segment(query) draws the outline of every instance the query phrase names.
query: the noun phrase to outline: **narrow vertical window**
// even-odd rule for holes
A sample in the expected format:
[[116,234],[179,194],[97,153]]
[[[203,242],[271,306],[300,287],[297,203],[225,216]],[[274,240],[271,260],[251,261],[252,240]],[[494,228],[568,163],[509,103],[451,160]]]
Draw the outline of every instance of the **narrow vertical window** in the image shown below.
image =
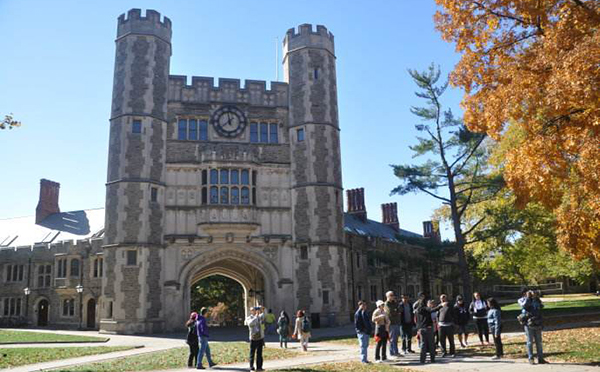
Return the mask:
[[249,188],[247,187],[242,187],[241,192],[241,204],[244,205],[249,205],[250,203],[250,197]]
[[304,130],[303,128],[299,128],[298,130],[297,128],[297,142],[300,142],[304,141]]
[[251,123],[250,126],[250,142],[256,143],[257,141],[258,143],[258,124],[256,123]]
[[218,170],[214,169],[211,169],[210,172],[210,183],[214,185],[214,184],[218,184]]
[[260,142],[263,143],[268,143],[269,138],[268,135],[268,124],[266,123],[260,123]]
[[252,205],[256,205],[258,204],[257,201],[256,192],[256,188],[252,188],[252,199],[251,203]]
[[188,139],[191,140],[197,140],[198,131],[197,130],[197,120],[195,119],[190,119],[188,123]]
[[158,190],[158,188],[154,187],[152,187],[151,190],[151,201],[153,202],[157,202]]
[[309,259],[308,258],[308,247],[306,245],[302,245],[300,248],[300,259],[305,260]]
[[223,184],[228,184],[229,182],[229,170],[227,169],[222,169],[220,172],[220,183]]
[[239,199],[239,188],[237,187],[232,187],[231,192],[231,204],[236,205],[238,205],[240,200]]
[[199,123],[199,140],[202,141],[207,141],[208,139],[208,128],[207,121],[205,120],[200,120]]
[[212,186],[210,189],[210,203],[213,204],[218,204],[219,198],[218,186]]
[[93,277],[98,277],[98,269],[99,263],[97,257],[94,261],[93,272]]
[[141,120],[133,120],[132,125],[132,133],[139,134],[143,131],[141,131],[142,124]]
[[12,265],[7,265],[6,268],[7,271],[6,282],[8,282],[12,281]]
[[103,258],[99,258],[99,276],[102,277],[103,275]]
[[329,291],[327,290],[323,290],[322,293],[323,304],[329,304]]
[[249,183],[249,171],[247,170],[242,170],[241,175],[241,183],[244,185],[248,185]]
[[236,170],[231,170],[231,184],[239,184],[239,170],[235,169]]
[[207,188],[205,187],[203,187],[201,191],[201,201],[203,205],[207,204]]
[[255,186],[256,186],[257,182],[257,171],[252,171],[252,185]]
[[136,266],[137,264],[137,251],[135,250],[130,250],[126,251],[126,264],[129,266]]
[[207,170],[202,170],[202,185],[206,185],[208,181],[208,174]]
[[220,190],[221,197],[220,199],[220,203],[223,204],[229,204],[229,188],[227,187],[221,187]]
[[180,119],[178,125],[178,139],[181,140],[186,140],[187,138],[187,120],[183,119]]
[[317,80],[319,77],[319,68],[314,68],[313,72],[313,76],[314,80]]
[[78,259],[72,259],[71,261],[70,272],[70,276],[79,276],[79,264],[80,264]]
[[270,123],[269,126],[270,143],[278,143],[278,125],[275,123]]

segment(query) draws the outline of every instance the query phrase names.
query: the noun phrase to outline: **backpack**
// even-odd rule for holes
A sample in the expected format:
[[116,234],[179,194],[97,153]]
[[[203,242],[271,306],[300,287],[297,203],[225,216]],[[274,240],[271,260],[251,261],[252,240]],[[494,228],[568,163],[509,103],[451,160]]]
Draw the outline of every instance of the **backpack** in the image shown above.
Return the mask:
[[302,322],[301,331],[307,333],[305,332],[310,332],[311,328],[310,322],[307,317],[308,316],[304,316]]

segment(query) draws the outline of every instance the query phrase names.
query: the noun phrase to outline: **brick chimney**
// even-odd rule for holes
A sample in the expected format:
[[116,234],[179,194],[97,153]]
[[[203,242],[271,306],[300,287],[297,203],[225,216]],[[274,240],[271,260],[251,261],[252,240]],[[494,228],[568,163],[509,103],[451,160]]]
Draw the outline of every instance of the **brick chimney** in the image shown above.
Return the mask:
[[423,236],[426,238],[430,238],[434,239],[437,243],[441,242],[441,237],[439,229],[439,221],[424,221],[423,224]]
[[36,224],[38,224],[44,220],[48,216],[55,213],[60,213],[59,204],[58,205],[60,183],[59,183],[44,179],[41,179],[40,184],[40,192],[39,201],[36,210]]
[[399,225],[397,209],[397,203],[392,203],[381,204],[382,214],[382,223],[391,227],[397,231],[399,231]]
[[363,222],[367,220],[367,214],[364,201],[364,188],[358,188],[356,189],[351,189],[347,190],[348,209],[347,211],[348,213],[357,217],[363,221]]

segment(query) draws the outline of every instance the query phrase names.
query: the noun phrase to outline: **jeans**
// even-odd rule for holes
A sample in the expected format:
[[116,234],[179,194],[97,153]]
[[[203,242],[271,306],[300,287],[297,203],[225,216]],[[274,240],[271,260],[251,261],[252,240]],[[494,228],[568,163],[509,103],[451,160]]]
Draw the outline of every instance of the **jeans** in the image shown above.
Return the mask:
[[411,350],[411,346],[413,334],[413,325],[411,324],[403,324],[401,328],[402,346],[402,350],[405,352]]
[[249,358],[250,368],[254,367],[254,356],[256,353],[256,367],[259,371],[263,366],[263,355],[262,355],[264,343],[264,339],[259,340],[251,340],[250,345],[250,353]]
[[391,324],[389,328],[390,328],[390,355],[394,356],[399,354],[398,345],[398,338],[400,334],[400,325],[398,324]]
[[454,355],[455,353],[454,330],[454,325],[448,326],[439,326],[439,340],[441,349],[444,354],[447,353],[446,344],[446,338],[448,339],[449,345],[449,354]]
[[525,326],[524,329],[527,339],[527,351],[528,357],[531,361],[533,358],[533,343],[535,340],[538,361],[542,360],[544,359],[543,352],[542,331],[541,327],[533,327]]
[[429,351],[431,362],[434,363],[435,361],[435,347],[433,337],[434,332],[431,327],[429,328],[423,328],[419,330],[420,338],[420,362],[425,364],[426,356]]
[[207,362],[208,360],[209,366],[214,364],[213,363],[211,356],[210,347],[208,341],[208,337],[200,336],[199,337],[199,344],[200,348],[198,354],[197,361],[197,365],[198,367],[202,366],[202,362],[204,354],[206,354]]
[[487,319],[476,319],[476,326],[478,333],[479,338],[482,343],[484,339],[484,336],[487,343],[488,341],[489,343],[489,331]]
[[369,337],[370,335],[365,333],[359,332],[358,331],[357,335],[359,343],[361,358],[361,362],[366,363],[368,362],[368,355]]

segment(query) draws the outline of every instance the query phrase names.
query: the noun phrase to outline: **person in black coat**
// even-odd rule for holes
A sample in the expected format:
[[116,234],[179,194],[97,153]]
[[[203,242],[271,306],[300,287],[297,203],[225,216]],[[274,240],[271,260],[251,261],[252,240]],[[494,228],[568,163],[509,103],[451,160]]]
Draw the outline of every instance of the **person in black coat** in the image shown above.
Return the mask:
[[[454,311],[454,320],[457,328],[457,332],[460,343],[463,348],[468,346],[468,335],[467,328],[470,318],[469,310],[465,303],[462,295],[458,295],[456,298],[456,302],[453,309]],[[464,342],[462,341],[464,336]]]
[[431,364],[435,362],[435,347],[433,339],[433,332],[434,334],[433,326],[432,313],[439,310],[442,305],[434,306],[434,302],[432,300],[428,301],[426,295],[420,292],[419,299],[415,306],[415,310],[417,327],[420,340],[420,363],[424,364],[428,352],[430,355]]
[[186,343],[188,344],[189,348],[188,367],[195,367],[199,350],[199,345],[197,333],[196,328],[197,318],[198,314],[196,312],[192,312],[189,319],[185,324],[188,330]]

